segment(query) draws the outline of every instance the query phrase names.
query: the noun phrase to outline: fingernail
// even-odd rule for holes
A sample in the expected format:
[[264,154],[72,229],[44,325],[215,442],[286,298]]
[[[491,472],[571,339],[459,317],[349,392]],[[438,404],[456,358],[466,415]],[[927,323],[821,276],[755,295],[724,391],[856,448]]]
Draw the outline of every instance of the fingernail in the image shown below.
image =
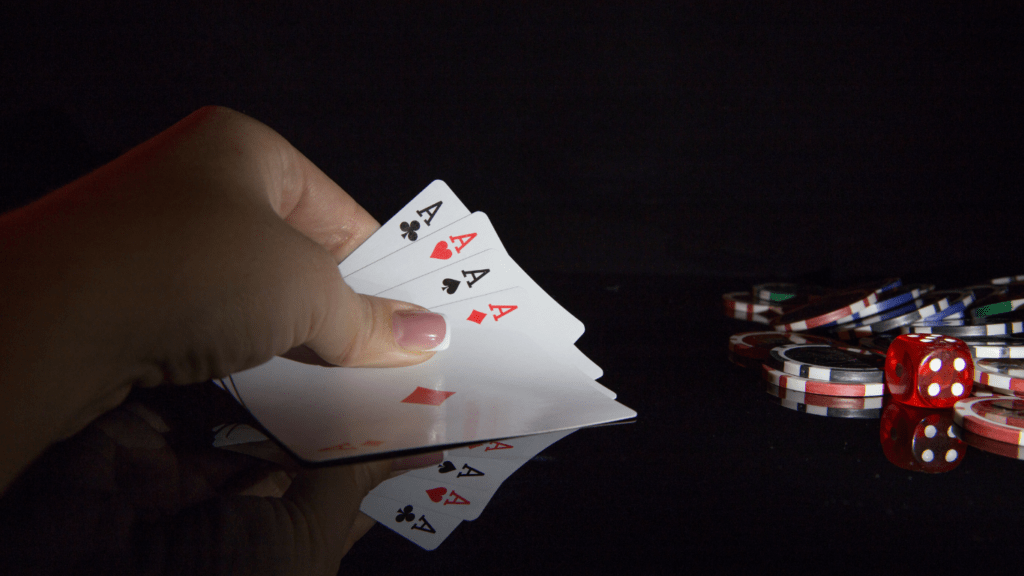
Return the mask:
[[444,350],[448,348],[450,341],[450,332],[447,319],[443,314],[421,311],[400,311],[393,314],[392,328],[396,343],[406,350],[431,352]]
[[393,472],[404,471],[422,468],[440,464],[444,459],[444,452],[430,453],[396,459],[392,465]]

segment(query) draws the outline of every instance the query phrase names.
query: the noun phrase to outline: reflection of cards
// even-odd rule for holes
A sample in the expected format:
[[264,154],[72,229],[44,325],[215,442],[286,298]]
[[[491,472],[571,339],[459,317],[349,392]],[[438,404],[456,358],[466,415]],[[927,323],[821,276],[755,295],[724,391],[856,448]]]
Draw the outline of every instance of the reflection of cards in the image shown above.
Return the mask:
[[[583,324],[552,299],[510,258],[486,215],[469,211],[442,181],[434,181],[338,266],[346,282],[358,292],[412,302],[447,315],[451,337],[451,347],[418,366],[383,369],[320,367],[279,358],[221,380],[219,384],[251,412],[263,428],[298,459],[316,464],[449,447],[444,461],[438,466],[407,473],[380,484],[364,501],[361,510],[422,547],[432,550],[464,520],[475,520],[503,481],[548,445],[578,428],[631,418],[637,414],[614,400],[615,394],[595,381],[603,371],[573,345],[584,330]],[[245,441],[242,429],[224,428],[215,442],[224,446]]]

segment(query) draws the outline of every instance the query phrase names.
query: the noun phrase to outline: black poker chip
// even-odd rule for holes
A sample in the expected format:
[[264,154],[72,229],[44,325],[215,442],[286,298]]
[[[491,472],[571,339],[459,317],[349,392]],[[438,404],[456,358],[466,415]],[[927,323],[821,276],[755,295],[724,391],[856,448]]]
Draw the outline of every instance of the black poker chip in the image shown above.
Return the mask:
[[875,383],[884,382],[883,368],[885,357],[877,353],[855,348],[813,344],[795,344],[773,348],[765,362],[783,372],[804,378],[829,382]]

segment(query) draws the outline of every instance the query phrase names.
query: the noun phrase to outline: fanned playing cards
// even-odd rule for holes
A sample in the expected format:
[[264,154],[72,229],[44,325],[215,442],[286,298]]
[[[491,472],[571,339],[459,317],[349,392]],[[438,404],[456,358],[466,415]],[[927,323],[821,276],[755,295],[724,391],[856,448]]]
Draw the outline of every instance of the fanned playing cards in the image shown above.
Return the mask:
[[[382,483],[363,502],[362,511],[424,548],[433,549],[464,520],[475,520],[503,480],[547,446],[579,428],[633,418],[637,413],[617,402],[614,393],[595,381],[603,371],[573,345],[584,330],[583,324],[551,298],[509,257],[485,213],[470,213],[443,181],[434,181],[338,266],[346,282],[357,292],[411,302],[447,316],[451,346],[420,365],[398,368],[347,368],[310,365],[278,357],[265,364],[218,381],[285,448],[300,460],[309,463],[342,462],[446,449],[446,460],[438,467],[413,471]],[[233,426],[219,430],[215,446],[263,438],[250,428]]]

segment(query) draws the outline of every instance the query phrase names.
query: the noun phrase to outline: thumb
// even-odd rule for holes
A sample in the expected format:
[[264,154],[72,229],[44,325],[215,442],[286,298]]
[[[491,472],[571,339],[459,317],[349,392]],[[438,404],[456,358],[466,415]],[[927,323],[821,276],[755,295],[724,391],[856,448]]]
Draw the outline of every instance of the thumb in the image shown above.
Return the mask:
[[447,320],[444,316],[409,303],[355,293],[339,276],[322,321],[305,345],[323,359],[333,365],[351,367],[392,367],[414,365],[429,359],[434,352],[447,349],[450,339],[450,331]]

